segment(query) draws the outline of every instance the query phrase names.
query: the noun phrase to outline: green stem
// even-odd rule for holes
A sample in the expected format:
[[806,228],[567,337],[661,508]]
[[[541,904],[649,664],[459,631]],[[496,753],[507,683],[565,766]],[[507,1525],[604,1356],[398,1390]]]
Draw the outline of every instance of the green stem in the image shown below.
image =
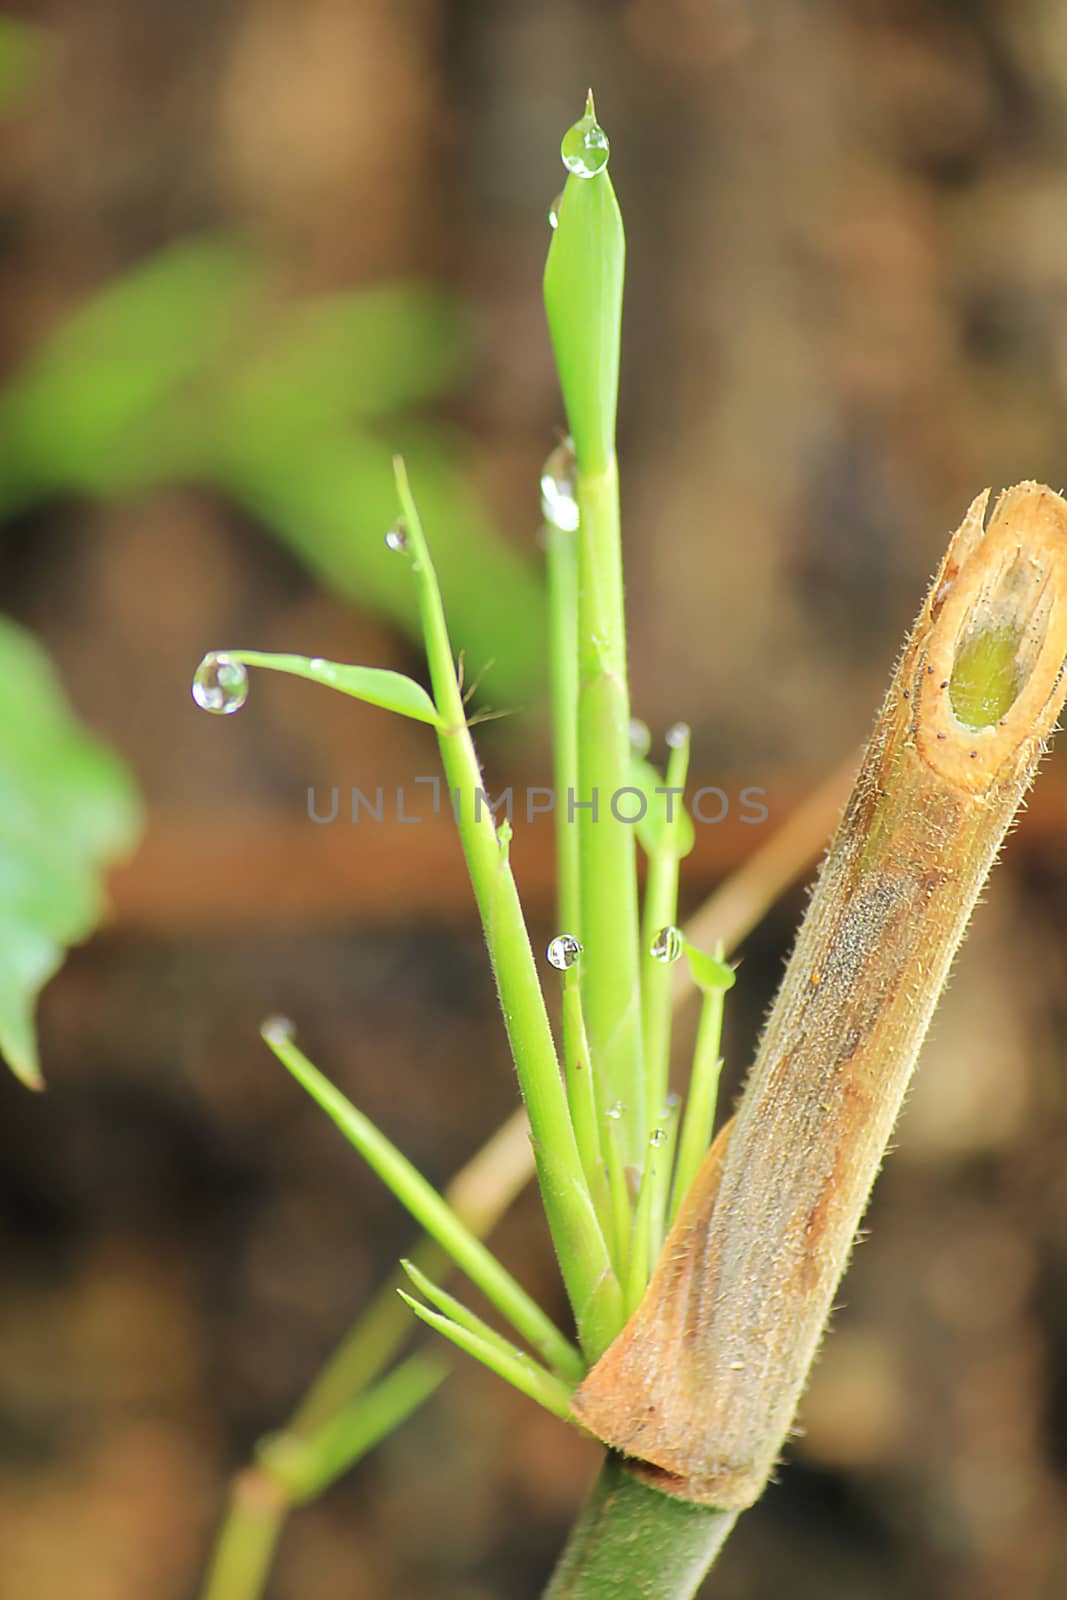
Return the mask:
[[698,1170],[710,1145],[714,1124],[719,1079],[722,1063],[719,1055],[725,991],[721,989],[709,989],[704,992],[687,1097],[679,1135],[677,1161],[671,1207],[672,1221]]
[[201,1600],[258,1600],[266,1584],[274,1551],[290,1506],[287,1494],[268,1472],[258,1467],[248,1467],[234,1481],[229,1505]]
[[[649,854],[643,909],[641,963],[643,1040],[646,1084],[646,1113],[650,1128],[655,1128],[662,1116],[668,1090],[673,1001],[673,975],[670,965],[655,959],[650,953],[651,944],[661,929],[676,922],[677,912],[680,857],[669,844]],[[667,767],[665,788],[684,792],[689,762],[689,739],[685,737],[684,741],[671,749]],[[669,794],[665,798],[671,809],[670,816],[683,805],[682,794]],[[669,839],[678,831],[673,828],[668,834]]]
[[578,786],[577,703],[578,693],[577,632],[578,541],[575,532],[546,524],[550,668],[555,796],[555,829],[557,864],[557,906],[560,929],[581,939],[578,832],[568,815],[567,798]]
[[[579,808],[576,812],[580,860],[583,991],[587,1027],[598,1073],[603,1075],[605,1103],[620,1102],[624,1109],[617,1129],[624,1162],[640,1171],[645,1152],[645,1091],[642,1064],[638,939],[639,926],[634,825],[613,814],[612,799],[631,786],[630,710],[627,684],[617,470],[613,459],[601,473],[579,472],[578,733]],[[618,804],[622,815],[627,816],[634,797],[623,795]]]
[[581,961],[564,973],[562,1002],[565,1069],[568,1099],[575,1133],[589,1188],[599,1215],[607,1216],[607,1193],[601,1132],[603,1108],[598,1098],[591,1055],[584,1020],[581,995]]
[[592,1489],[543,1600],[691,1600],[733,1526],[737,1514],[696,1505],[662,1494],[633,1477],[618,1456],[609,1455]]

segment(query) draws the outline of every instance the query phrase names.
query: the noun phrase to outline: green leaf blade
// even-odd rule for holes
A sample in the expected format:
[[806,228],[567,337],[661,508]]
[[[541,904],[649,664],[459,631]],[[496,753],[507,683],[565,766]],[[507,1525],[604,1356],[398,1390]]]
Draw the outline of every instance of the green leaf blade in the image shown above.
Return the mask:
[[517,1348],[483,1338],[479,1333],[423,1305],[413,1297],[400,1290],[400,1295],[418,1318],[522,1392],[565,1421],[573,1421],[570,1412],[570,1391],[566,1384],[538,1365]]
[[565,185],[544,274],[544,300],[567,416],[580,471],[596,474],[606,470],[613,458],[619,367],[620,336],[625,259],[625,239],[620,209],[606,169],[590,177],[569,176]]
[[333,662],[318,658],[235,649],[211,653],[216,658],[224,658],[243,666],[278,672],[317,683],[364,702],[435,727],[440,726],[441,719],[431,697],[421,685],[405,675],[391,670]]

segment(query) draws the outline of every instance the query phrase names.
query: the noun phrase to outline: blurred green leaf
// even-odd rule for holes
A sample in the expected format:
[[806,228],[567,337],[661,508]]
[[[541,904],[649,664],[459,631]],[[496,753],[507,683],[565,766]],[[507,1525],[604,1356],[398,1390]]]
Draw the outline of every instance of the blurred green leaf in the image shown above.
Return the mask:
[[101,873],[106,862],[132,846],[139,829],[139,811],[132,783],[118,759],[76,725],[50,663],[28,634],[9,621],[0,617],[0,1052],[22,1080],[32,1087],[41,1086],[33,1014],[38,991],[60,965],[66,947],[88,936],[103,909]]
[[0,506],[19,506],[49,493],[72,491],[110,497],[175,477],[213,482],[242,502],[330,588],[391,618],[418,639],[417,603],[410,575],[383,544],[396,509],[391,455],[401,449],[418,474],[446,603],[473,670],[495,661],[488,691],[507,704],[528,695],[543,659],[544,603],[539,573],[497,537],[465,480],[463,441],[438,423],[410,423],[404,414],[456,381],[469,347],[456,300],[432,285],[395,283],[315,300],[286,302],[253,256],[221,237],[178,244],[100,291],[45,340],[0,397]]
[[0,114],[16,106],[32,88],[47,54],[48,44],[46,35],[42,30],[12,18],[0,18]]
[[314,1499],[395,1430],[435,1391],[449,1371],[446,1362],[423,1353],[407,1358],[389,1374],[323,1423],[309,1439],[289,1432],[266,1437],[256,1450],[257,1459],[285,1488],[295,1503]]
[[249,255],[223,240],[205,240],[173,247],[92,297],[51,335],[9,387],[0,403],[0,496],[11,501],[55,489],[111,494],[190,465],[184,435],[196,436],[195,418],[205,403],[201,392],[189,420],[161,410],[178,386],[200,376],[220,355],[261,276]]
[[228,375],[222,407],[219,442],[224,455],[270,454],[280,447],[288,452],[345,423],[366,421],[393,414],[438,395],[455,383],[464,365],[468,344],[456,300],[434,286],[416,283],[392,283],[283,308],[278,333]]

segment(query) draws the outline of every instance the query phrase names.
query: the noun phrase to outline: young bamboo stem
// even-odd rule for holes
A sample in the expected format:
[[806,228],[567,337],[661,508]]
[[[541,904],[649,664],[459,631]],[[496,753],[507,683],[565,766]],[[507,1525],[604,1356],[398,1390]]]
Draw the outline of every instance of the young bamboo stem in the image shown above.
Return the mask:
[[396,459],[397,485],[414,560],[421,617],[436,707],[439,714],[438,741],[449,791],[457,800],[457,825],[481,919],[520,1087],[530,1119],[535,1158],[544,1207],[585,1355],[593,1360],[603,1351],[621,1322],[623,1300],[582,1167],[541,986],[507,850],[488,807],[481,771],[470,733],[431,557],[402,461]]
[[679,1216],[645,1298],[623,1332],[575,1394],[574,1414],[606,1443],[642,1461],[652,1482],[684,1499],[733,1510],[751,1505],[761,1492],[786,1437],[934,1007],[980,889],[1035,771],[1067,694],[1067,504],[1045,487],[1025,483],[1001,495],[988,529],[982,529],[987,495],[977,498],[952,542],[901,658],[842,822],[826,859],[725,1149],[720,1135]]
[[543,1600],[687,1600],[693,1596],[736,1520],[736,1512],[723,1512],[669,1498],[636,1479],[617,1456],[608,1455],[560,1560]]

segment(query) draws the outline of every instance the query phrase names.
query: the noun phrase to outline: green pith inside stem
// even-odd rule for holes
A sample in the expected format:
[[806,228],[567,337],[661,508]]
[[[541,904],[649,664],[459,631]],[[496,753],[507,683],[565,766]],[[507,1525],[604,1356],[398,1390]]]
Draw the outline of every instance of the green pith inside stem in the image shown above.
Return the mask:
[[691,1600],[734,1524],[736,1513],[698,1506],[663,1495],[632,1476],[618,1456],[608,1455],[545,1594],[543,1600]]
[[1019,631],[1006,627],[994,627],[976,633],[964,642],[959,651],[949,684],[949,696],[955,715],[965,726],[977,730],[993,725],[1009,710],[1017,696],[1019,687],[1016,659],[1019,642]]

